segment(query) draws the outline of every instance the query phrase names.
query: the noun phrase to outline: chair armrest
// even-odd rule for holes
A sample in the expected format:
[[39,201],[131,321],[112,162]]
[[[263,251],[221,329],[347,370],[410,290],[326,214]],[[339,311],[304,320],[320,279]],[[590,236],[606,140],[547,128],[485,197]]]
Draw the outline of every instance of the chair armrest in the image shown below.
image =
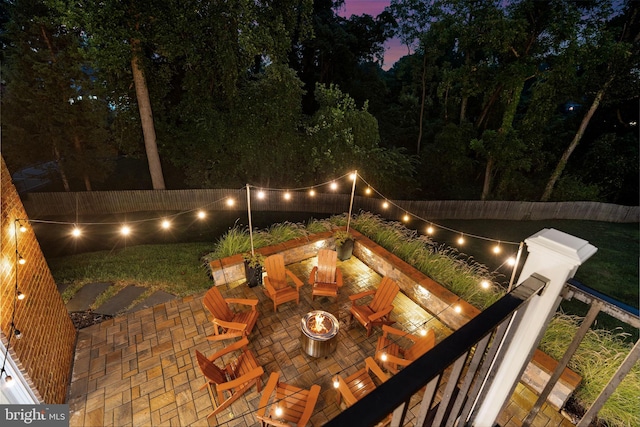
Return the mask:
[[300,427],[306,426],[312,414],[319,396],[320,390],[320,386],[318,385],[311,386],[306,402],[304,410],[297,424]]
[[393,310],[394,307],[395,306],[391,305],[386,307],[382,310],[373,314],[374,315],[369,316],[369,320],[373,321],[383,317],[387,315]]
[[230,322],[215,318],[214,318],[212,322],[216,325],[222,326],[223,328],[236,330],[243,331],[245,330],[247,326],[245,323],[235,322]]
[[259,300],[255,299],[232,298],[231,298],[227,298],[226,301],[229,303],[234,303],[244,305],[252,306],[255,311],[255,308],[259,302]]
[[415,341],[421,338],[415,335],[398,329],[390,326],[388,325],[382,325],[383,335],[385,338],[389,335],[394,335],[400,337],[404,337],[410,340],[415,343]]
[[352,302],[363,297],[375,294],[376,290],[369,290],[371,291],[366,291],[355,294],[349,296],[349,298]]
[[318,268],[317,266],[314,266],[310,273],[309,277],[308,284],[312,285],[314,284],[316,280],[316,276]]
[[263,282],[267,290],[267,292],[273,299],[273,297],[276,293],[276,290],[271,283],[271,280],[270,280],[267,275],[265,278],[264,276],[264,282]]
[[258,378],[264,374],[264,370],[260,365],[247,373],[235,379],[222,384],[217,384],[216,388],[221,391],[224,391],[238,387],[249,381],[254,380]]
[[220,357],[229,353],[237,350],[248,345],[249,342],[247,337],[243,337],[243,338],[224,348],[220,350],[207,358],[212,362]]
[[303,286],[303,282],[289,270],[287,269],[285,269],[286,274],[294,283],[297,289],[298,289]]
[[274,390],[277,385],[279,377],[279,372],[272,372],[267,383],[265,388],[262,393],[262,396],[259,402],[257,414],[258,417],[264,417],[268,402],[270,397]]
[[342,272],[340,268],[336,268],[336,273],[335,271],[336,277],[336,284],[338,287],[342,287],[343,285],[343,276]]
[[368,370],[372,372],[376,375],[380,381],[385,382],[388,378],[388,377],[377,364],[374,359],[369,356],[365,360],[365,364]]
[[344,380],[341,376],[337,376],[338,380],[338,391],[342,396],[344,399],[347,406],[349,406],[353,404],[357,401],[355,397]]

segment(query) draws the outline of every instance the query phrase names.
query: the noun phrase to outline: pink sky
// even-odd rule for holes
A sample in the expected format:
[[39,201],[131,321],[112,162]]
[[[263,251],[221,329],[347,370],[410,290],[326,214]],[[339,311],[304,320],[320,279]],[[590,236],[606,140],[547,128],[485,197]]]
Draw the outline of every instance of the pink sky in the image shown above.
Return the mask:
[[[339,15],[349,18],[353,14],[358,15],[367,14],[375,17],[385,9],[390,4],[390,0],[345,0],[345,4],[343,8],[338,11]],[[407,55],[407,48],[401,43],[399,39],[391,39],[385,43],[385,59],[383,69],[388,70],[401,57]]]

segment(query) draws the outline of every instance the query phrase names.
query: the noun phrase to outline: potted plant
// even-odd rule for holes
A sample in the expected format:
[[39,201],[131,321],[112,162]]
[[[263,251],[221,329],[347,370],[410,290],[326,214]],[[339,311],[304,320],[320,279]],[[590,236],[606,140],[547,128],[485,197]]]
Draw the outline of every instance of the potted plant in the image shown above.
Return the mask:
[[353,250],[355,238],[352,234],[344,230],[338,230],[333,235],[336,247],[337,255],[339,259],[343,261],[347,260],[351,257]]
[[262,272],[264,260],[264,255],[257,253],[244,253],[243,255],[245,271],[246,280],[249,287],[254,287],[262,284]]

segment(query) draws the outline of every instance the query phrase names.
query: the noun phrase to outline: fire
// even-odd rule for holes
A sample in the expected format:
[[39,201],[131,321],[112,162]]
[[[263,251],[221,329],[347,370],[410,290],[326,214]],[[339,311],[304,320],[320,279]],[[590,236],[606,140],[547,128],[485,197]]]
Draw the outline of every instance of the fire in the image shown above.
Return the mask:
[[328,328],[324,325],[325,318],[324,314],[318,313],[313,317],[313,322],[308,322],[310,323],[309,328],[315,333],[321,333],[328,332]]

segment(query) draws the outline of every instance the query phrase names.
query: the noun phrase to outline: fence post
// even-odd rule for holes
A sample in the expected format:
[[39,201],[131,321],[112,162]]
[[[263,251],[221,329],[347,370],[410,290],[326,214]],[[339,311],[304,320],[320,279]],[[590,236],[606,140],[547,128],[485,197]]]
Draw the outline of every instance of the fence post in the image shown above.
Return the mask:
[[529,254],[521,272],[519,283],[535,273],[548,279],[549,283],[542,293],[532,298],[510,342],[505,342],[504,359],[496,369],[495,376],[486,393],[471,417],[471,424],[475,426],[484,426],[493,425],[504,405],[510,397],[543,333],[552,314],[557,307],[557,302],[566,281],[574,275],[578,267],[598,250],[584,240],[554,229],[544,229],[525,240]]

